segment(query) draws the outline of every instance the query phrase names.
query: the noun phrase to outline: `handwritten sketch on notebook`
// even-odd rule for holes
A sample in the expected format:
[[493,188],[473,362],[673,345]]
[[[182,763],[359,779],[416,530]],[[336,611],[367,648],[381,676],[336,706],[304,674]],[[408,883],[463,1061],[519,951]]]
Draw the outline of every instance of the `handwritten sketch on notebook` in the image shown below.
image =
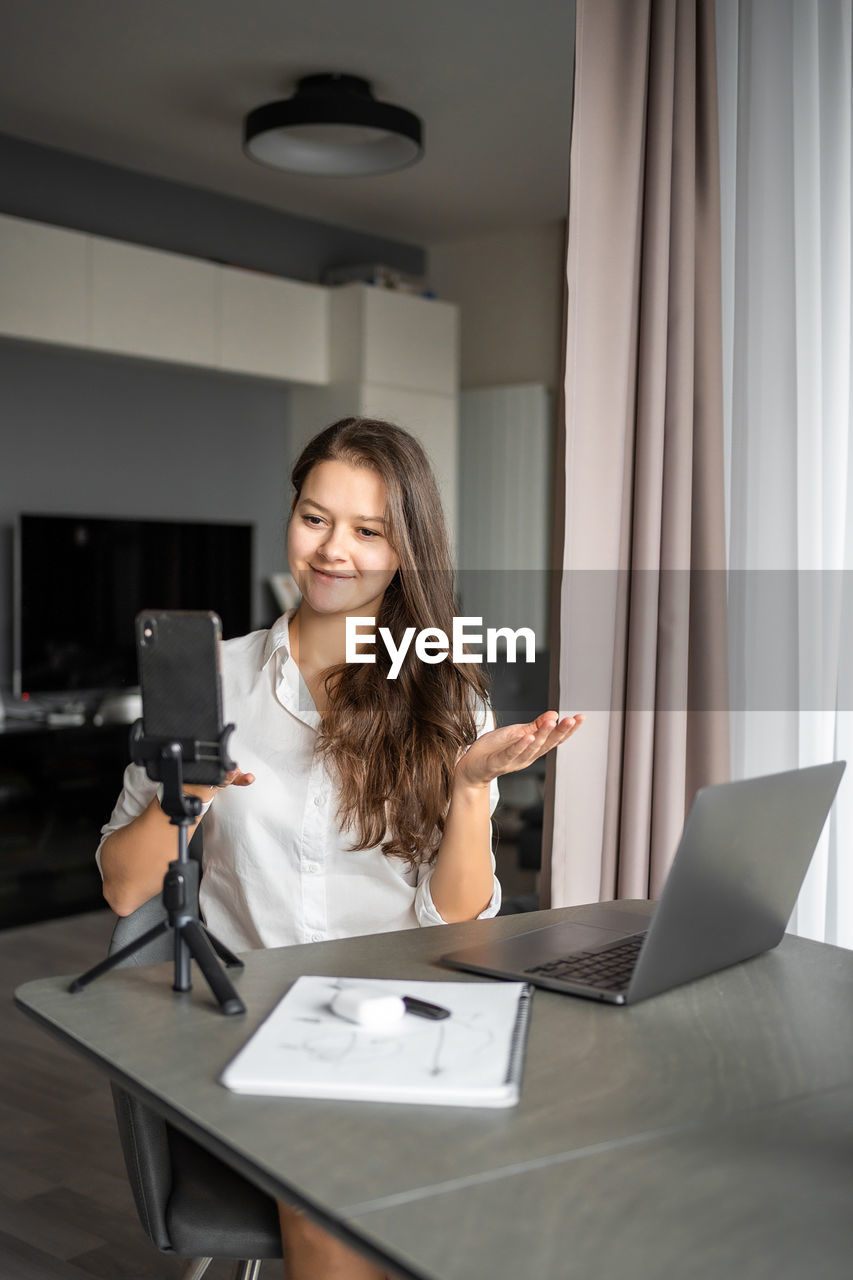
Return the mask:
[[524,983],[423,982],[359,979],[357,985],[400,996],[409,995],[448,1007],[451,1016],[437,1022],[407,1014],[391,1028],[378,1030],[343,1021],[329,1006],[345,980],[316,976],[300,977],[221,1075],[222,1083],[233,1091],[258,1094],[474,1106],[509,1106],[518,1101],[532,989]]

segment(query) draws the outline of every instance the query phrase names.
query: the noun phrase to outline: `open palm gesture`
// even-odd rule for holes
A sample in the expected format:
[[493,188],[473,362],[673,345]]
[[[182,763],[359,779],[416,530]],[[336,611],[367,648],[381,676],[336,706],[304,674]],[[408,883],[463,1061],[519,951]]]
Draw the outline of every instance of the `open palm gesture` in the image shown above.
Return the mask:
[[523,770],[544,754],[568,740],[582,725],[585,716],[577,714],[560,719],[556,711],[545,711],[532,722],[501,727],[484,734],[476,740],[458,762],[455,773],[457,782],[470,788],[487,787],[493,779],[507,773]]

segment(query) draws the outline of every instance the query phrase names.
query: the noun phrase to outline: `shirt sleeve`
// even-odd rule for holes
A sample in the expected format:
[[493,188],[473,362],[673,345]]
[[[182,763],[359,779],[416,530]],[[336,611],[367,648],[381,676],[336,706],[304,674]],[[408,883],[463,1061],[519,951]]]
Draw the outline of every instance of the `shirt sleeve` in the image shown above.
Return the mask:
[[94,856],[99,872],[103,875],[101,864],[101,850],[106,839],[116,831],[127,825],[142,813],[158,793],[158,784],[149,779],[143,766],[133,764],[129,764],[124,771],[123,787],[109,820],[101,829],[101,839]]
[[[437,910],[431,896],[430,882],[435,869],[435,863],[419,867],[418,880],[415,899],[415,912],[418,924],[422,926],[439,925],[447,923]],[[484,919],[495,917],[500,909],[502,897],[500,884],[495,873],[496,862],[494,852],[493,828],[491,857],[493,874],[493,889],[490,901],[477,918]],[[491,707],[484,703],[478,731],[478,738],[495,727],[495,720]],[[493,779],[490,785],[490,815],[493,815],[500,798],[497,779]]]
[[[128,824],[145,811],[155,797],[159,799],[162,795],[162,784],[149,780],[144,766],[129,763],[124,772],[123,787],[109,820],[101,829],[101,838],[95,854],[96,865],[102,876],[101,853],[104,843],[110,835]],[[206,801],[202,806],[199,816],[203,817],[210,807],[211,801]]]

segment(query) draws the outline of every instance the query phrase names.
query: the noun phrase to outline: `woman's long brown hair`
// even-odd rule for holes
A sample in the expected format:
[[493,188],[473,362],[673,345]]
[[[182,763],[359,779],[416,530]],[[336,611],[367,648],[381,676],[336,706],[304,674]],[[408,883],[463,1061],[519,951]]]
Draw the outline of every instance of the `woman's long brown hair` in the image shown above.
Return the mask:
[[[421,662],[410,648],[397,679],[388,679],[391,661],[385,646],[378,642],[375,664],[344,664],[330,670],[325,677],[328,702],[317,745],[336,772],[340,787],[339,821],[354,832],[354,849],[381,845],[384,853],[417,864],[431,860],[438,848],[450,799],[454,770],[461,752],[476,739],[486,697],[486,684],[480,665],[454,663],[450,657],[435,665]],[[321,461],[340,460],[375,470],[385,482],[387,535],[401,563],[382,600],[375,628],[386,627],[398,646],[406,628],[440,628],[450,637],[455,610],[453,572],[440,494],[424,450],[412,436],[392,423],[364,418],[347,418],[334,423],[309,442],[291,470],[296,503],[309,472]]]

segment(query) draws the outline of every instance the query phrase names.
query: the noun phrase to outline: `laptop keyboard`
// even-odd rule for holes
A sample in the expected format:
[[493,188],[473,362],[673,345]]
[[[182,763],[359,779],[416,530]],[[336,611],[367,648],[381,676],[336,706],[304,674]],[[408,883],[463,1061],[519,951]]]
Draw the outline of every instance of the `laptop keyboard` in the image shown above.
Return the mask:
[[627,987],[634,969],[639,952],[646,936],[644,931],[629,936],[603,949],[595,951],[581,951],[526,969],[526,973],[539,975],[557,980],[576,982],[606,990],[619,991]]

